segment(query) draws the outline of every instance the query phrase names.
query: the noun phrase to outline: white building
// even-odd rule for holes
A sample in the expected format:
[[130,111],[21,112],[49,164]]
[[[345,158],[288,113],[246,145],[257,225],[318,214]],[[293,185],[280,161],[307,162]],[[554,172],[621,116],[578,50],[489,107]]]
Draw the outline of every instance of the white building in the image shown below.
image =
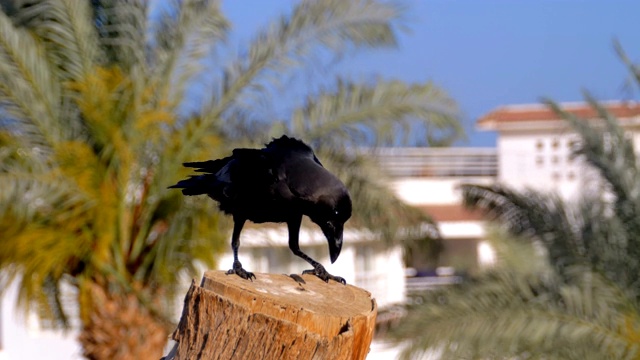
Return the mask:
[[491,255],[483,251],[484,246],[481,240],[484,236],[483,220],[479,212],[467,210],[462,204],[459,185],[466,183],[489,184],[495,181],[497,174],[497,154],[494,148],[391,148],[382,150],[378,154],[382,167],[388,171],[393,179],[391,186],[398,196],[406,202],[423,210],[437,222],[443,241],[443,248],[435,267],[456,267],[463,271],[492,262]]
[[[595,172],[578,159],[574,159],[570,156],[572,144],[576,141],[577,135],[566,122],[546,106],[537,104],[525,104],[500,107],[480,118],[477,123],[480,129],[498,132],[497,143],[497,151],[499,159],[498,180],[502,183],[519,189],[528,188],[546,191],[554,191],[568,199],[583,191],[592,189],[598,183]],[[633,102],[619,102],[611,101],[603,103],[609,112],[616,116],[634,142],[636,149],[640,149],[640,104]],[[598,114],[586,103],[565,103],[560,106],[566,111],[584,119],[596,120]]]

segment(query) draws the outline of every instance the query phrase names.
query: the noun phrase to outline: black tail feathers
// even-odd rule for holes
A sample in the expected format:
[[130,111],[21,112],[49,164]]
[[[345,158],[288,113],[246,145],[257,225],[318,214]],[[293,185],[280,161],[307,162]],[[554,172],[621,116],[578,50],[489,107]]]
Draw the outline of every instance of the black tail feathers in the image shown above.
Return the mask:
[[205,179],[206,175],[200,176],[191,176],[190,178],[180,181],[176,184],[167,188],[177,188],[182,189],[182,193],[189,196],[206,194],[209,192],[209,188],[207,179]]
[[232,159],[229,157],[221,159],[204,161],[202,162],[186,162],[182,165],[189,168],[196,168],[195,172],[215,173],[217,172],[228,163]]

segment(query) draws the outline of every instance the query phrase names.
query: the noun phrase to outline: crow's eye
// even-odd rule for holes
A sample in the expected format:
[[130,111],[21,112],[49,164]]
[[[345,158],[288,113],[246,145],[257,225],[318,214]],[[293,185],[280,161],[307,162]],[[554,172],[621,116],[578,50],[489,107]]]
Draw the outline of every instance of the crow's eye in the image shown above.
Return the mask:
[[336,210],[335,212],[334,210],[335,215],[338,215],[339,213],[340,212]]

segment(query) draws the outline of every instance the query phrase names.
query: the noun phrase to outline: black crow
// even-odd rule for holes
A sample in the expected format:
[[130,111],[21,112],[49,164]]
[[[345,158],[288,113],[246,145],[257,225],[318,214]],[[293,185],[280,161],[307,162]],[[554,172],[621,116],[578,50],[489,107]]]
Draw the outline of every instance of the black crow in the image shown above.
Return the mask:
[[234,223],[231,244],[234,256],[233,268],[226,274],[236,274],[245,279],[255,278],[254,274],[243,269],[238,257],[239,237],[244,224],[247,220],[257,223],[274,222],[287,224],[289,235],[289,246],[292,252],[312,265],[313,269],[303,271],[315,275],[327,282],[331,279],[346,284],[343,278],[329,274],[322,265],[303,253],[299,247],[299,232],[303,214],[307,216],[320,227],[328,242],[330,256],[332,264],[338,257],[342,248],[344,223],[350,218],[352,209],[351,199],[346,187],[339,179],[324,168],[310,147],[300,140],[282,135],[279,139],[275,139],[261,149],[251,149],[241,148],[233,150],[232,155],[226,158],[201,162],[191,162],[182,164],[204,174],[188,177],[169,188],[181,188],[184,195],[198,195],[205,194],[218,202],[220,210],[233,217]]

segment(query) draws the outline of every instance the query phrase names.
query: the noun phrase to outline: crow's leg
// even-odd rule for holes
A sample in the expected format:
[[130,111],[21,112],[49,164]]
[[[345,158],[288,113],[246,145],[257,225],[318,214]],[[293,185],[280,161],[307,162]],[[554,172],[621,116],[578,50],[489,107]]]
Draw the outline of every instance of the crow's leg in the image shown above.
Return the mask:
[[297,256],[303,259],[313,266],[313,269],[303,271],[302,274],[311,274],[315,275],[327,283],[330,279],[346,285],[345,279],[341,277],[332,275],[326,271],[326,269],[319,263],[301,251],[299,247],[299,233],[302,216],[298,216],[287,221],[289,236],[289,246],[291,251]]
[[227,271],[226,275],[235,274],[242,278],[251,280],[256,278],[254,274],[251,272],[244,270],[238,258],[239,242],[240,233],[246,220],[234,217],[234,225],[231,244],[233,252],[234,257],[233,268]]

